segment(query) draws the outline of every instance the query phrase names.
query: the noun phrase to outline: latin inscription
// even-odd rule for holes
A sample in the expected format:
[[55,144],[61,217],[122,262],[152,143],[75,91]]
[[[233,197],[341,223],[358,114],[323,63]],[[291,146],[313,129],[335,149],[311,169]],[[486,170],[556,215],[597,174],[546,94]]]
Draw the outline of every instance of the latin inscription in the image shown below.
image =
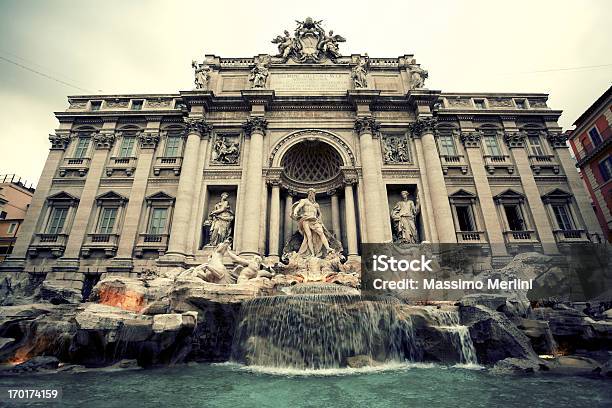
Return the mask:
[[300,91],[319,91],[323,92],[328,91],[345,91],[350,88],[350,79],[348,74],[322,73],[273,73],[270,77],[270,88],[279,91],[297,92]]

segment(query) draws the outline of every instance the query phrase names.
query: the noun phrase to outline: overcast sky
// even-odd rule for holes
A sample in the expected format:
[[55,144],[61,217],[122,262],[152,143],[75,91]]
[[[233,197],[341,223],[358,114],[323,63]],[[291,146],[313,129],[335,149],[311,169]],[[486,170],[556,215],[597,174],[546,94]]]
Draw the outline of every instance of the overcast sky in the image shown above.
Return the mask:
[[[411,53],[430,72],[426,87],[447,92],[542,92],[550,94],[549,107],[565,111],[559,123],[567,130],[582,112],[610,86],[612,77],[612,49],[609,32],[612,1],[517,1],[337,1],[332,0],[238,1],[54,1],[0,0],[0,173],[15,173],[36,183],[49,150],[48,135],[58,126],[52,112],[67,108],[67,96],[90,93],[141,93],[174,92],[191,89],[193,84],[192,59],[202,60],[204,53],[227,57],[249,57],[261,53],[276,53],[276,46],[269,41],[285,29],[292,31],[296,20],[309,16],[324,20],[323,26],[347,38],[341,46],[342,54],[367,53],[372,57],[394,57]],[[10,63],[7,59],[77,87],[72,87],[47,78]]]

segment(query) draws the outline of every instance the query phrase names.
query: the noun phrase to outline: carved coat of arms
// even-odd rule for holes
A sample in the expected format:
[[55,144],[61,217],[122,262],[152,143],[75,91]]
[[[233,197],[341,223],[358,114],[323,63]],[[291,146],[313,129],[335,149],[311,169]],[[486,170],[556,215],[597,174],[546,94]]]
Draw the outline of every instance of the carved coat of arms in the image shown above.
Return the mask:
[[293,38],[288,31],[284,30],[284,35],[280,35],[273,39],[272,43],[277,44],[279,53],[276,55],[286,61],[291,58],[298,62],[321,62],[325,57],[334,61],[341,56],[338,47],[338,43],[347,41],[342,36],[334,34],[331,30],[327,33],[321,26],[321,20],[316,21],[309,17],[302,21],[296,21],[297,25]]

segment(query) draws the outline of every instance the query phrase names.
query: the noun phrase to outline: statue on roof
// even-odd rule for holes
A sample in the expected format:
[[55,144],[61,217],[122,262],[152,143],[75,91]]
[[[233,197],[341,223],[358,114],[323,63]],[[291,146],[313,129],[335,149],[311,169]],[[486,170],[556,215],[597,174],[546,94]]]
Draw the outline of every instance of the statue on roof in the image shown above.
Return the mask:
[[326,58],[334,61],[341,56],[338,45],[339,42],[346,42],[345,38],[339,35],[335,35],[331,29],[327,35],[325,31],[321,26],[322,20],[314,20],[309,16],[303,21],[296,20],[297,26],[293,38],[288,31],[284,30],[284,35],[279,35],[272,40],[272,43],[277,44],[279,52],[276,56],[286,61],[291,58],[298,62],[320,62]]

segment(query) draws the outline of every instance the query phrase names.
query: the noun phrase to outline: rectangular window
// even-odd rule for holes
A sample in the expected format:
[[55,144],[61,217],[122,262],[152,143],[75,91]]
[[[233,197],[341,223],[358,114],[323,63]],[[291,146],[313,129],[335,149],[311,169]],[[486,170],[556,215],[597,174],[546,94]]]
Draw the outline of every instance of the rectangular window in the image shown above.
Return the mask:
[[484,140],[487,151],[491,156],[501,156],[502,154],[500,147],[498,143],[497,138],[496,136],[484,136]]
[[113,231],[118,209],[115,207],[106,207],[102,208],[99,225],[98,231],[102,234],[111,234]]
[[6,211],[0,211],[0,219],[6,219],[7,213]]
[[468,205],[460,205],[455,207],[457,215],[459,227],[461,232],[470,231],[475,231],[475,227],[471,207]]
[[474,99],[474,104],[477,109],[486,109],[486,107],[484,99]]
[[504,205],[504,212],[505,212],[509,227],[511,231],[525,231],[525,223],[520,209],[518,205],[512,204],[510,205]]
[[599,168],[603,182],[606,182],[612,178],[612,156],[610,156],[606,158],[606,159],[599,163]]
[[536,156],[542,156],[544,155],[544,151],[542,145],[541,146],[541,141],[539,136],[529,136],[528,139],[532,154]]
[[9,224],[7,232],[9,234],[14,234],[16,230],[18,224],[16,223],[13,223]]
[[84,158],[87,154],[90,141],[90,137],[79,137],[77,140],[77,144],[74,155],[75,158]]
[[595,127],[594,127],[588,132],[593,144],[593,146],[597,146],[601,144],[602,143],[602,139],[597,128]]
[[169,136],[166,141],[165,151],[164,155],[167,157],[178,157],[179,153],[179,149],[180,143],[181,138],[177,136]]
[[134,100],[132,101],[131,110],[142,110],[144,101],[142,100]]
[[53,208],[47,229],[47,233],[52,234],[58,234],[62,232],[67,215],[68,211],[68,208],[61,208]]
[[168,208],[153,208],[152,211],[149,225],[148,234],[163,234],[165,230]]
[[573,230],[574,228],[573,222],[567,206],[562,204],[552,205],[552,207],[559,229],[566,231],[569,230]]
[[131,136],[127,137],[123,137],[122,142],[120,147],[119,156],[123,158],[130,157],[131,157],[133,149],[135,142],[135,137]]
[[440,150],[440,154],[444,156],[455,156],[457,155],[454,144],[453,137],[449,135],[441,135],[438,139]]
[[97,111],[101,109],[102,102],[100,101],[91,101],[90,106],[92,111]]

